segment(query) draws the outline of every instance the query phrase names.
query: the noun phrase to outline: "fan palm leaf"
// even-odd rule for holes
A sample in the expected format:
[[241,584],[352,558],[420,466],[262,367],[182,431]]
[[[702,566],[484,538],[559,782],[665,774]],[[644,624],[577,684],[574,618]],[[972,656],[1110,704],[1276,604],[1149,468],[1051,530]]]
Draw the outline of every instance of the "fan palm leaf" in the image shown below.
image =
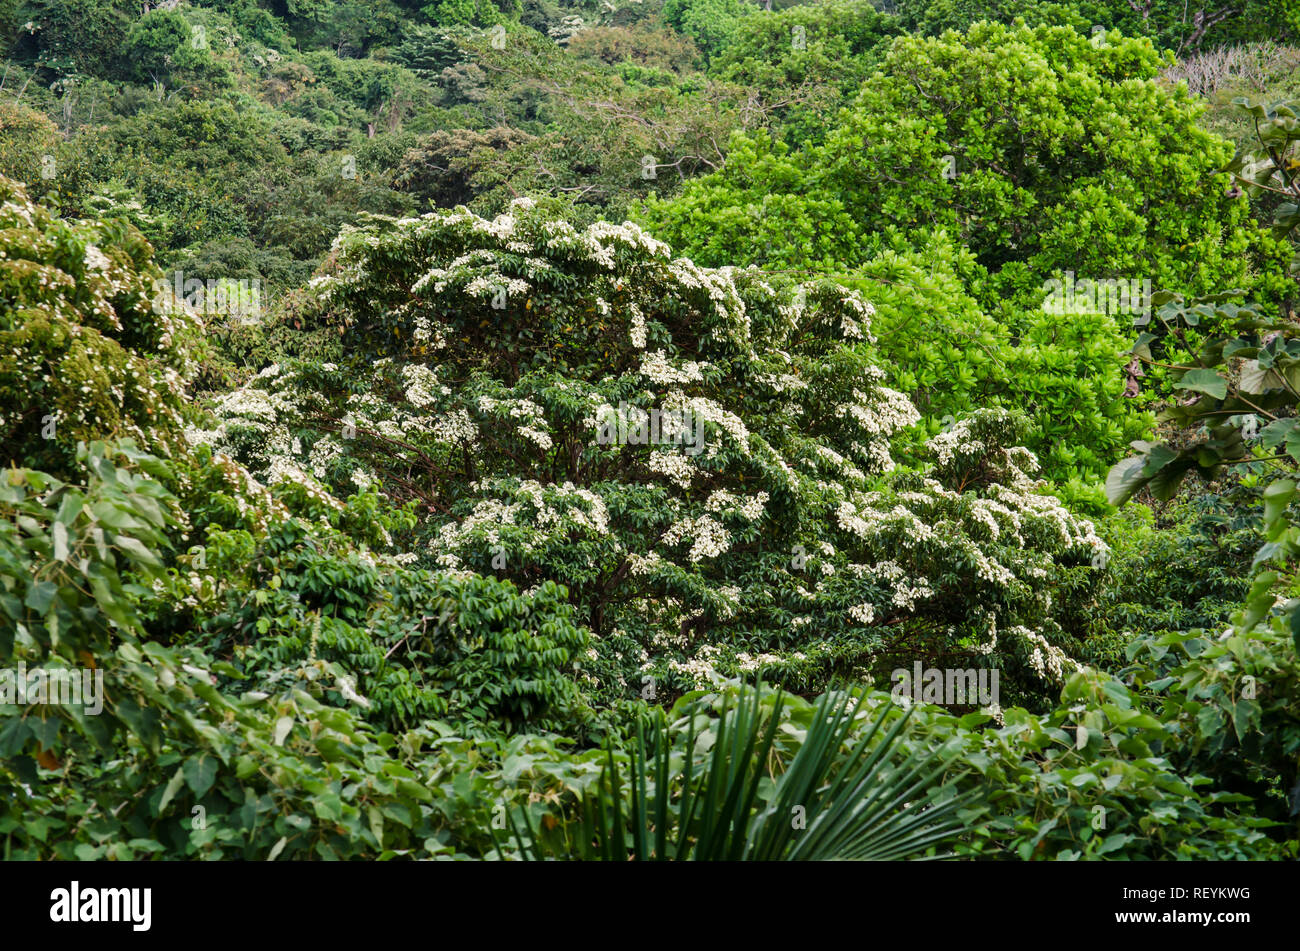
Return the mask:
[[[725,697],[710,737],[697,734],[697,715],[687,715],[684,727],[671,728],[661,710],[638,725],[635,743],[630,746],[625,777],[611,744],[600,777],[579,802],[581,832],[571,841],[540,834],[525,809],[510,813],[511,837],[516,853],[527,859],[558,857],[592,860],[761,860],[896,859],[917,857],[951,839],[961,828],[960,812],[978,793],[957,794],[942,780],[952,767],[952,748],[925,749],[905,742],[911,711],[893,717],[894,705],[887,702],[865,726],[859,714],[866,696],[828,693],[820,697],[798,749],[788,759],[779,741],[785,697],[778,690],[764,716],[764,692],[759,688],[742,691],[735,703]],[[699,757],[696,747],[707,744],[708,753]]]

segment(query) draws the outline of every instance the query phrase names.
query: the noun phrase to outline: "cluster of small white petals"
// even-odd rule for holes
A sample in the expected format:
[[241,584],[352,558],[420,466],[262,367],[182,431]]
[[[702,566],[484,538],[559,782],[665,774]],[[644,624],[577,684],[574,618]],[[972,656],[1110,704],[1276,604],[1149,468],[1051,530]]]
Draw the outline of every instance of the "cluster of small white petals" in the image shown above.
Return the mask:
[[738,652],[735,656],[739,669],[748,672],[754,671],[764,667],[780,665],[785,662],[784,658],[770,653],[762,653],[755,657],[745,652]]
[[669,361],[665,352],[661,350],[644,354],[639,372],[652,383],[663,384],[702,382],[701,364],[695,362],[684,362],[679,366],[675,366]]
[[473,446],[477,445],[479,437],[478,429],[466,410],[459,409],[436,419],[432,428],[431,435],[436,441],[440,442]]
[[719,489],[711,493],[705,504],[706,510],[717,513],[729,513],[736,514],[747,521],[752,522],[762,517],[769,497],[768,492],[760,491],[754,497],[742,498],[725,489]]
[[437,400],[436,392],[445,395],[450,392],[448,388],[441,386],[437,378],[436,372],[423,364],[409,364],[402,367],[402,377],[406,384],[405,397],[414,406],[422,409],[433,405]]
[[663,560],[658,553],[653,551],[644,556],[636,553],[628,553],[629,570],[632,575],[641,576],[649,574],[662,564]]
[[649,467],[651,471],[664,475],[671,481],[682,489],[689,489],[695,473],[695,468],[688,455],[678,452],[661,451],[656,449],[651,452],[649,460]]
[[[645,348],[647,341],[647,334],[648,330],[644,312],[634,303],[629,305],[629,312],[631,316],[630,341],[635,348],[640,350]],[[606,312],[608,307],[606,304]]]
[[666,408],[671,409],[682,408],[696,414],[707,423],[712,423],[721,427],[732,439],[738,448],[746,455],[750,454],[750,432],[740,417],[726,410],[711,400],[701,397],[695,397],[681,403],[681,406],[674,406],[666,399]]
[[872,603],[868,602],[853,606],[848,610],[851,618],[864,625],[868,625],[872,624],[875,618],[875,608]]
[[1077,670],[1080,666],[1058,647],[1052,644],[1041,634],[1022,626],[1014,626],[1005,632],[1023,645],[1030,667],[1041,677],[1056,683],[1063,683],[1066,675]]
[[696,563],[703,559],[716,557],[724,553],[730,548],[731,536],[727,529],[708,514],[693,518],[685,518],[677,521],[666,531],[662,539],[663,544],[670,547],[685,539],[692,539],[693,543],[688,555],[689,562]]
[[717,645],[703,644],[696,655],[683,663],[674,659],[669,662],[669,668],[676,673],[690,680],[695,687],[708,687],[721,679],[714,666],[721,651]]
[[972,456],[985,453],[988,449],[983,442],[975,438],[971,432],[969,419],[963,419],[953,423],[950,427],[926,441],[926,447],[940,467],[951,463],[957,455]]

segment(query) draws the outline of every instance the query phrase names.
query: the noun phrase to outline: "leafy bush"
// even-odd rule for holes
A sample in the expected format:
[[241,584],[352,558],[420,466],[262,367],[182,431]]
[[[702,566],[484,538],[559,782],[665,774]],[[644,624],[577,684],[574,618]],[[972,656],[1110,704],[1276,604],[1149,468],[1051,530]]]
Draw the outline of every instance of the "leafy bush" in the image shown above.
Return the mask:
[[1291,0],[1227,0],[1210,11],[1174,0],[1145,0],[1140,5],[1128,0],[1018,0],[896,0],[897,10],[909,29],[934,34],[951,29],[964,31],[981,19],[1007,23],[1022,17],[1032,26],[1040,22],[1055,25],[1068,25],[1085,32],[1091,29],[1117,30],[1129,36],[1144,36],[1178,52],[1245,40],[1271,39],[1300,31],[1300,10]]
[[[1231,156],[1229,147],[1196,128],[1196,104],[1154,82],[1162,60],[1147,43],[1119,38],[1097,47],[1071,29],[980,24],[963,36],[898,39],[855,104],[841,116],[824,144],[805,150],[798,164],[815,187],[784,178],[755,142],[755,154],[685,188],[681,204],[649,206],[650,220],[689,253],[718,227],[708,215],[751,204],[758,212],[734,240],[745,240],[747,251],[729,260],[748,264],[770,243],[782,251],[781,263],[804,268],[828,259],[832,268],[853,269],[875,250],[862,235],[944,228],[969,247],[990,278],[974,285],[987,307],[1003,296],[1034,309],[1044,300],[1043,281],[1072,269],[1080,275],[1149,277],[1151,284],[1200,294],[1239,279],[1246,235],[1237,231],[1244,210],[1211,175]],[[807,208],[808,218],[824,220],[824,244],[805,249],[798,228],[781,241],[782,201]],[[826,204],[835,218],[814,210]]]
[[387,729],[409,728],[431,717],[496,723],[504,729],[567,723],[580,705],[576,684],[569,671],[586,644],[587,632],[575,626],[563,590],[550,583],[523,597],[509,583],[479,576],[455,577],[405,569],[387,558],[351,549],[346,535],[334,538],[293,519],[270,527],[265,536],[209,529],[203,548],[204,568],[179,574],[178,601],[192,601],[205,644],[218,656],[228,656],[254,682],[272,684],[281,678],[285,669],[323,659],[353,673],[357,692],[366,697],[371,720]]
[[788,144],[819,142],[826,132],[826,117],[853,98],[878,67],[887,40],[898,34],[897,21],[878,12],[867,0],[838,0],[834,2],[796,5],[772,14],[746,17],[741,20],[726,44],[710,63],[710,73],[750,90],[753,97],[771,104],[767,121]]
[[1157,515],[1145,506],[1129,506],[1098,525],[1098,533],[1109,542],[1108,578],[1090,623],[1095,635],[1089,638],[1087,660],[1099,668],[1116,671],[1125,668],[1128,644],[1172,632],[1201,629],[1222,630],[1248,593],[1253,557],[1262,540],[1258,522],[1258,491],[1238,488],[1222,492],[1188,493]]
[[156,290],[157,272],[149,245],[128,221],[119,216],[100,221],[65,222],[29,201],[21,184],[0,178],[0,252],[4,260],[0,288],[0,454],[18,464],[40,468],[62,478],[68,474],[78,442],[115,436],[126,437],[163,454],[176,450],[181,443],[183,388],[196,369],[198,326],[191,315]]
[[729,44],[731,36],[753,7],[738,0],[666,0],[662,11],[666,22],[681,32],[691,37],[706,57],[710,57]]

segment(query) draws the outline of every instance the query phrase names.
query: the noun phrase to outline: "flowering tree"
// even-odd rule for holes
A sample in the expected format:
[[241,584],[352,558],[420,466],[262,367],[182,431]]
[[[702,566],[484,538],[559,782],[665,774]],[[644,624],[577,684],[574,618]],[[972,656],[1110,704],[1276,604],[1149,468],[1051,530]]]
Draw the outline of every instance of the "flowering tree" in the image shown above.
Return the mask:
[[400,220],[384,219],[340,235],[305,319],[338,330],[355,365],[275,365],[215,405],[217,425],[190,437],[230,452],[262,478],[345,492],[377,482],[398,499],[416,499],[425,516],[400,557],[411,564],[507,577],[527,591],[549,580],[561,583],[596,639],[583,668],[595,697],[690,686],[749,670],[803,688],[832,675],[867,675],[889,659],[955,653],[991,655],[1033,693],[1069,671],[1062,621],[1088,597],[1101,541],[1053,498],[1035,491],[1033,454],[1015,446],[1022,423],[1006,411],[981,411],[929,441],[932,464],[920,471],[896,471],[889,440],[919,418],[908,399],[884,386],[869,353],[871,304],[832,282],[778,288],[756,270],[701,269],[634,225],[596,224],[580,232],[521,201],[491,222],[462,209]]
[[0,176],[0,450],[6,459],[63,474],[73,469],[77,443],[112,436],[127,437],[165,454],[181,445],[183,390],[196,368],[199,322],[179,304],[156,293],[159,274],[148,243],[121,215],[107,214],[102,220],[69,222],[32,203],[22,185]]

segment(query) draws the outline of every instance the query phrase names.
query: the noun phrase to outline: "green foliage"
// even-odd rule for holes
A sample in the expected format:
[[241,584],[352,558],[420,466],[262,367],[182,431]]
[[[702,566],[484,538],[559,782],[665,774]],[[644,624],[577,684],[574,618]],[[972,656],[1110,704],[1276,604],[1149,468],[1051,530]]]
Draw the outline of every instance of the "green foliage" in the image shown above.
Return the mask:
[[[509,583],[483,577],[457,578],[380,563],[369,552],[350,550],[345,536],[328,541],[322,532],[292,521],[272,526],[263,538],[246,531],[207,530],[202,569],[179,575],[178,601],[195,600],[194,619],[201,624],[203,641],[217,655],[232,657],[245,674],[259,683],[275,683],[286,668],[323,660],[355,673],[355,690],[366,698],[371,720],[389,729],[409,728],[432,716],[497,723],[504,729],[563,723],[579,706],[577,686],[568,672],[587,643],[587,632],[575,626],[563,590],[549,583],[522,597]],[[354,496],[348,509],[359,509],[363,500]],[[249,634],[255,634],[255,644],[246,646]]]
[[[1167,756],[1185,742],[1178,724],[1163,721],[1123,682],[1086,668],[1072,676],[1061,695],[1060,705],[1047,717],[1030,718],[1021,711],[1009,711],[1003,729],[973,734],[965,758],[993,788],[989,795],[992,818],[972,836],[971,849],[976,855],[995,851],[1022,859],[1275,859],[1295,854],[1295,838],[1260,814],[1249,796],[1216,788],[1208,777],[1171,768]],[[1176,691],[1188,705],[1197,701]]]
[[1142,4],[1125,0],[971,0],[896,0],[897,11],[910,30],[934,35],[950,29],[965,31],[980,19],[1007,23],[1022,18],[1032,26],[1041,23],[1070,26],[1085,32],[1098,28],[1121,31],[1124,35],[1149,37],[1161,45],[1179,51],[1228,43],[1295,35],[1300,28],[1300,7],[1289,0],[1228,0],[1211,8],[1198,8],[1179,0],[1143,0]]
[[156,10],[149,13],[133,24],[126,37],[124,52],[134,69],[133,78],[142,81],[173,83],[177,77],[187,73],[202,74],[208,70],[212,62],[205,33],[197,33],[184,16],[174,10]]
[[478,150],[475,160],[487,166],[476,174],[474,210],[486,214],[498,214],[518,195],[567,198],[579,213],[574,220],[623,220],[625,209],[654,189],[672,188],[690,176],[719,167],[728,133],[738,124],[745,94],[738,87],[706,82],[693,75],[680,81],[664,71],[598,64],[571,56],[552,40],[523,29],[510,28],[502,49],[494,46],[487,34],[465,36],[461,44],[472,61],[445,68],[441,76],[446,104],[473,114],[477,121],[457,123],[450,128],[515,129],[510,149]]
[[[648,76],[651,69],[662,73],[688,74],[698,66],[699,50],[691,39],[663,29],[660,23],[643,21],[629,26],[597,26],[585,29],[572,38],[567,45],[568,53],[580,59],[597,60],[613,66],[625,66],[624,74],[627,78]],[[636,73],[626,68],[633,65],[639,69]]]
[[14,180],[38,183],[34,196],[41,199],[46,184],[41,177],[42,168],[48,166],[47,155],[54,159],[57,167],[58,160],[64,153],[57,125],[38,111],[18,102],[10,103],[0,103],[0,174]]
[[[505,11],[495,3],[488,0],[435,0],[421,8],[421,13],[439,26],[472,26],[483,27],[506,21]],[[517,15],[519,6],[516,0],[511,11]]]
[[0,658],[56,656],[73,661],[106,653],[112,648],[114,630],[129,630],[138,623],[130,600],[143,592],[131,583],[131,571],[158,578],[163,566],[159,554],[169,545],[164,530],[174,522],[170,495],[159,483],[112,462],[117,454],[156,477],[165,473],[158,461],[126,443],[113,452],[102,443],[78,446],[76,461],[86,467],[87,481],[84,489],[35,470],[10,469],[1,488],[5,518],[0,523],[0,559],[5,567],[2,604],[6,621],[0,628]]
[[[152,478],[171,478],[159,461],[125,446],[115,450],[97,443],[79,453],[83,482],[73,485],[32,470],[12,469],[0,489],[0,557],[5,585],[0,607],[7,619],[0,654],[8,676],[19,662],[55,670],[78,662],[101,675],[103,709],[15,696],[12,677],[0,689],[0,785],[6,792],[0,824],[6,858],[127,859],[161,853],[175,857],[391,857],[396,854],[446,854],[475,807],[483,811],[480,840],[490,844],[483,794],[512,796],[520,773],[507,782],[493,765],[476,777],[472,764],[483,758],[442,723],[395,735],[377,731],[345,706],[367,707],[347,669],[314,658],[258,683],[264,689],[224,692],[246,678],[240,669],[189,646],[167,647],[144,640],[147,604],[166,588],[161,556],[176,522],[171,494]],[[461,609],[487,611],[477,629],[462,625],[457,633],[483,637],[500,617],[500,606],[481,606],[471,585]],[[483,664],[463,660],[476,644],[447,649],[470,691],[482,685]],[[450,767],[457,771],[456,792],[435,803],[434,789]],[[492,696],[527,705],[530,685],[523,691],[498,690]],[[517,752],[548,749],[544,741],[525,739],[510,748]],[[508,649],[484,652],[509,664]],[[551,775],[562,776],[570,766],[560,762]],[[560,654],[545,652],[547,664],[559,663]]]
[[111,0],[36,0],[24,4],[16,11],[10,26],[17,27],[25,20],[33,25],[19,41],[20,45],[32,48],[49,68],[59,74],[83,73],[109,75],[117,72],[117,62],[129,23],[128,10],[134,11],[135,5]]
[[[599,780],[587,790],[571,828],[559,822],[540,835],[526,810],[512,820],[515,847],[528,858],[558,857],[608,860],[776,860],[891,859],[919,857],[960,830],[959,812],[972,798],[921,792],[950,766],[957,744],[923,753],[915,750],[901,755],[896,742],[908,723],[904,716],[886,728],[888,706],[867,723],[863,697],[823,695],[813,710],[788,715],[783,694],[765,697],[760,689],[731,701],[726,694],[714,719],[707,706],[679,701],[671,714],[678,719],[671,727],[662,713],[649,723],[648,738],[639,725],[624,781],[611,745]],[[766,770],[777,774],[764,784]]]
[[1031,27],[1041,24],[1067,26],[1086,32],[1094,25],[1112,26],[1112,24],[1090,19],[1081,13],[1081,9],[1085,4],[1052,0],[896,0],[895,5],[899,17],[910,32],[936,36],[950,30],[965,32],[973,25],[982,20],[1009,24],[1015,20],[1022,19]]
[[[912,828],[954,807],[965,831],[946,840],[960,857],[1030,860],[1201,859],[1276,859],[1295,854],[1294,842],[1280,844],[1278,824],[1255,813],[1249,796],[1212,789],[1209,777],[1173,768],[1164,752],[1179,746],[1179,727],[1162,722],[1122,682],[1086,669],[1072,676],[1055,711],[1037,718],[1019,710],[1005,710],[1005,724],[981,728],[987,717],[980,712],[958,717],[932,706],[898,709],[882,694],[824,696],[815,703],[787,696],[778,715],[773,697],[730,686],[708,694],[681,697],[666,723],[651,726],[648,737],[606,752],[603,771],[571,808],[540,804],[511,812],[512,840],[526,855],[663,859],[695,854],[702,846],[719,855],[748,855],[763,841],[795,857],[832,844],[831,831],[852,828],[851,808],[825,810],[816,825],[812,818],[826,799],[812,798],[806,831],[787,830],[801,779],[825,770],[845,780],[842,763],[866,740],[871,751],[904,772],[926,762],[944,771]],[[759,772],[747,757],[732,752],[766,744],[771,730],[776,766]],[[901,834],[909,820],[896,811],[873,827],[875,832]],[[734,794],[727,802],[753,803],[749,810],[715,809],[724,788]],[[719,735],[725,720],[734,744],[725,749]],[[847,784],[829,783],[824,795],[837,796]],[[833,719],[856,708],[857,720]],[[871,809],[877,801],[868,795],[858,806]],[[771,781],[745,785],[767,772]],[[824,834],[819,842],[810,837],[816,827]],[[1170,695],[1195,704],[1174,688]]]
[[[1225,113],[1230,95],[1291,96],[1294,50],[1256,40],[1295,36],[1297,3],[1227,0],[1212,9],[1165,0],[815,2],[528,0],[238,0],[146,10],[114,0],[0,1],[6,59],[0,92],[0,498],[0,856],[22,859],[762,858],[1295,859],[1300,842],[1300,638],[1296,298],[1300,130],[1286,101]],[[251,320],[176,299],[187,280],[259,282],[262,311]],[[900,672],[995,673],[993,697],[906,696]],[[1152,283],[1153,307],[1105,299],[1057,308],[1064,294],[1109,278]],[[18,690],[21,670],[85,694]],[[627,221],[631,209],[686,257]],[[671,427],[648,433],[643,409]]]
[[1169,748],[1169,757],[1176,766],[1195,769],[1213,780],[1215,787],[1250,799],[1258,815],[1281,825],[1294,839],[1300,812],[1300,700],[1295,686],[1300,667],[1290,618],[1278,616],[1243,634],[1230,628],[1223,635],[1197,629],[1177,631],[1132,642],[1127,651],[1133,661],[1135,686],[1152,695],[1150,706],[1170,730],[1177,730],[1181,741]]
[[[814,170],[812,189],[783,176],[780,151],[753,144],[718,174],[687,186],[680,204],[648,210],[670,239],[696,254],[696,238],[719,229],[703,213],[752,205],[750,227],[730,237],[747,243],[746,264],[771,242],[785,254],[774,259],[790,266],[850,269],[861,264],[874,249],[860,234],[945,228],[969,247],[990,278],[976,286],[986,306],[1003,297],[1033,308],[1042,302],[1043,281],[1071,269],[1082,275],[1134,274],[1148,277],[1156,286],[1198,292],[1239,278],[1244,236],[1224,237],[1241,210],[1209,176],[1228,156],[1227,147],[1195,127],[1196,106],[1152,82],[1161,60],[1148,44],[1119,38],[1096,47],[1070,29],[983,25],[963,37],[898,39],[877,75],[820,146],[804,150],[795,167]],[[777,210],[786,201],[805,207],[786,240],[776,244],[780,231],[762,231],[791,216]],[[800,217],[821,223],[822,242],[807,246]],[[945,155],[952,155],[956,166],[946,177]]]
[[167,454],[179,445],[184,386],[194,371],[198,329],[191,316],[158,292],[150,246],[123,216],[99,221],[64,221],[30,202],[20,184],[0,178],[0,245],[4,262],[0,284],[0,454],[12,461],[66,478],[79,442],[129,436],[142,446]]
[[858,93],[878,67],[885,41],[898,33],[897,22],[876,10],[867,0],[837,0],[830,2],[793,6],[774,14],[748,16],[741,20],[722,50],[711,59],[710,74],[750,90],[752,97],[770,110],[767,121],[790,144],[819,142],[826,132],[826,119]]
[[1156,517],[1147,506],[1130,505],[1097,527],[1112,549],[1107,560],[1108,581],[1100,601],[1100,609],[1092,619],[1100,652],[1087,656],[1091,664],[1116,671],[1125,666],[1124,652],[1128,643],[1169,633],[1198,629],[1221,630],[1248,594],[1252,558],[1261,541],[1257,513],[1259,491],[1236,487],[1222,493],[1187,493]]
[[755,7],[740,0],[666,0],[662,12],[667,23],[679,31],[691,37],[706,57],[711,57],[730,43],[731,37],[744,19],[754,11]]
[[[1298,599],[1294,563],[1299,535],[1290,515],[1299,450],[1290,437],[1298,397],[1293,374],[1299,361],[1293,320],[1270,318],[1258,307],[1233,303],[1240,291],[1194,300],[1170,294],[1157,298],[1157,320],[1132,348],[1137,361],[1159,366],[1176,395],[1161,416],[1167,425],[1165,441],[1135,443],[1138,454],[1116,465],[1106,482],[1109,496],[1118,504],[1145,490],[1157,499],[1170,499],[1190,472],[1208,479],[1237,478],[1251,502],[1262,502],[1262,539],[1249,565],[1238,555],[1240,580],[1250,582],[1241,607],[1220,636],[1197,628],[1154,634],[1129,645],[1129,657],[1142,662],[1137,671],[1152,692],[1165,695],[1162,716],[1188,734],[1175,756],[1200,765],[1225,788],[1248,791],[1260,804],[1261,813],[1292,822],[1300,796],[1296,782],[1295,678],[1292,673],[1300,641],[1295,635]],[[1228,168],[1256,197],[1270,187],[1296,197],[1288,157],[1300,135],[1288,110],[1242,104],[1257,121],[1260,152],[1242,151]],[[1276,206],[1275,235],[1289,239],[1297,224],[1293,203]]]
[[[927,236],[921,250],[889,249],[864,264],[852,282],[875,303],[878,348],[893,384],[908,395],[927,420],[918,437],[929,436],[979,407],[1002,406],[1025,413],[1032,423],[1023,443],[1038,454],[1045,474],[1059,481],[1095,478],[1128,443],[1148,434],[1152,419],[1125,398],[1124,380],[1117,371],[1127,359],[1119,321],[1107,314],[1076,314],[1063,323],[1060,316],[1038,310],[1021,315],[984,311],[962,279],[979,270],[969,251],[955,246],[945,233]],[[921,441],[904,439],[900,445],[914,447]]]
[[[1124,361],[1124,316],[1104,308],[1064,320],[1044,306],[1051,281],[1075,274],[1151,281],[1151,286],[1207,290],[1244,277],[1241,255],[1250,243],[1241,208],[1211,176],[1228,151],[1195,126],[1196,106],[1154,82],[1160,60],[1148,44],[1119,38],[1097,46],[1068,28],[983,26],[939,39],[901,38],[893,43],[879,72],[821,142],[795,152],[763,135],[737,138],[722,171],[687,184],[677,200],[649,199],[644,216],[673,243],[704,263],[738,262],[856,277],[880,272],[899,283],[876,294],[941,327],[935,336],[914,329],[881,337],[900,386],[912,394],[934,422],[986,400],[1028,407],[1039,428],[1033,439],[1054,479],[1097,476],[1147,426],[1147,418],[1129,409],[1117,371]],[[934,306],[932,280],[903,255],[912,252],[951,287],[947,306]],[[983,340],[982,353],[961,339]]]

